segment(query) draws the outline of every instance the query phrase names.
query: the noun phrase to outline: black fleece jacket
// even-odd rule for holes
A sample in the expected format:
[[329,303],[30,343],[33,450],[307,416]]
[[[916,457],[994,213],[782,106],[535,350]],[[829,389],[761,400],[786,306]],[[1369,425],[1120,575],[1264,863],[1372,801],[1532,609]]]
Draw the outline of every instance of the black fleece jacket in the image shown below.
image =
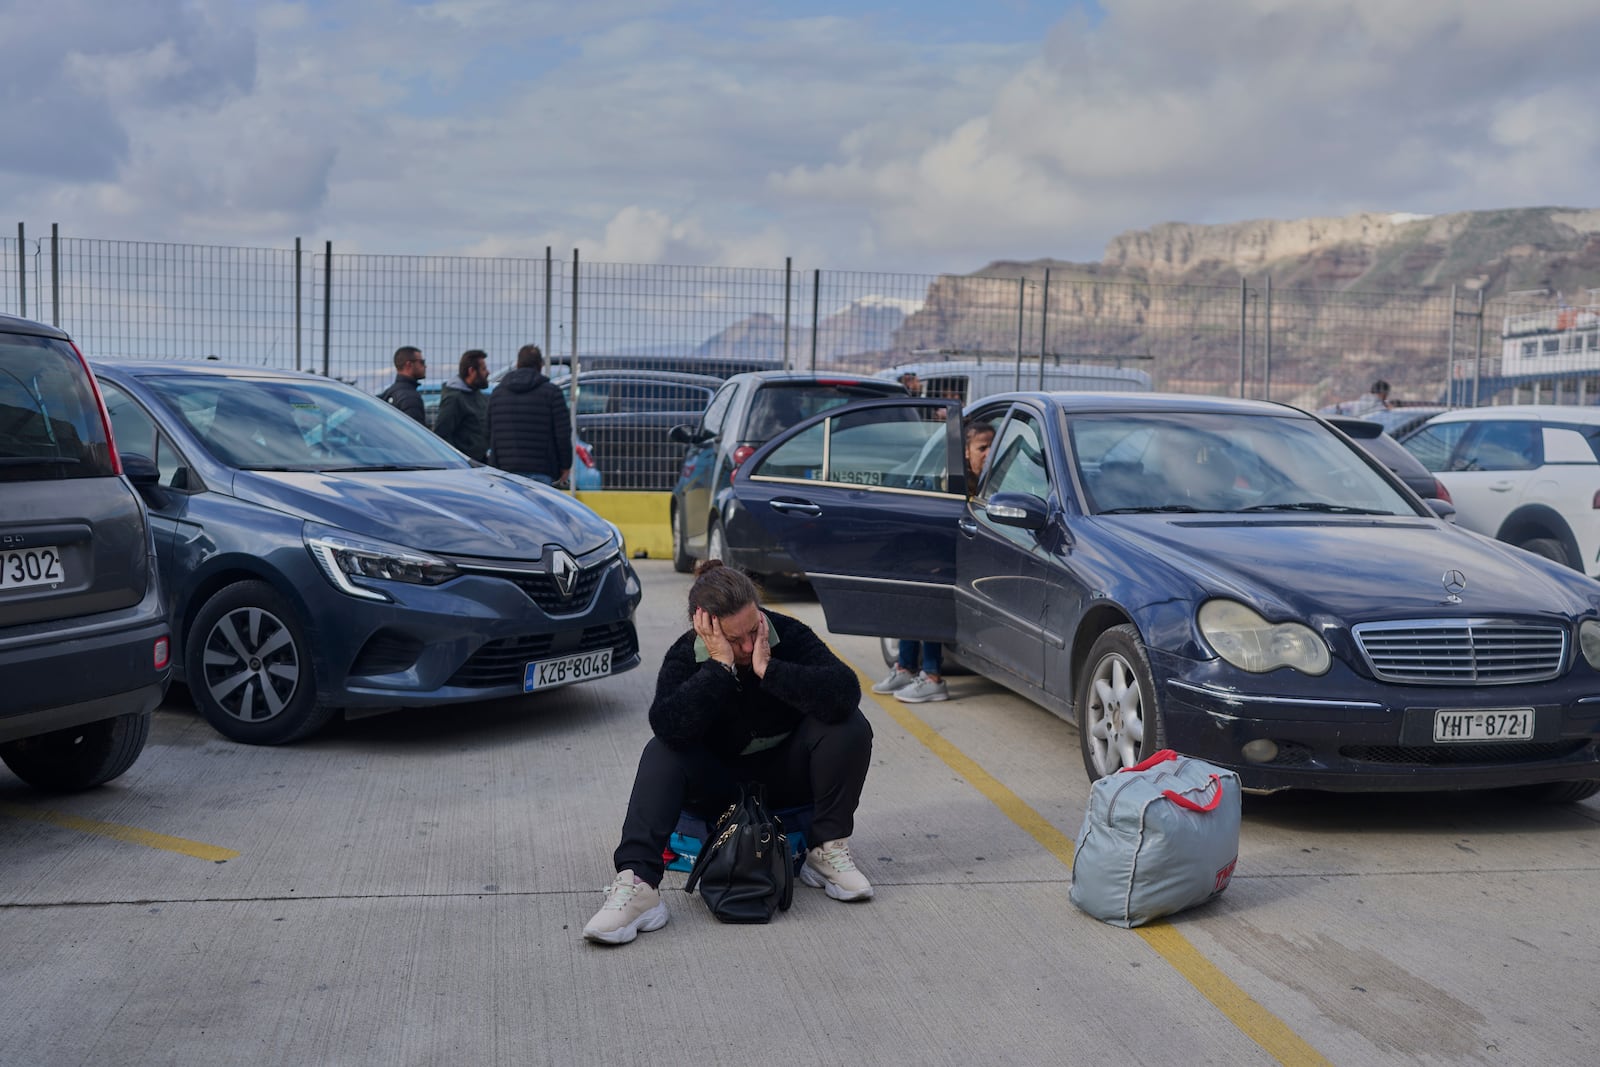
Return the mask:
[[791,617],[767,611],[768,624],[778,635],[764,678],[745,666],[735,675],[713,660],[697,661],[695,651],[696,633],[691,629],[675,641],[665,655],[658,677],[656,694],[649,713],[650,727],[670,747],[682,749],[701,742],[717,756],[730,760],[738,756],[755,738],[772,738],[791,732],[805,714],[826,723],[842,722],[860,703],[860,687],[854,670],[842,663],[805,624]]

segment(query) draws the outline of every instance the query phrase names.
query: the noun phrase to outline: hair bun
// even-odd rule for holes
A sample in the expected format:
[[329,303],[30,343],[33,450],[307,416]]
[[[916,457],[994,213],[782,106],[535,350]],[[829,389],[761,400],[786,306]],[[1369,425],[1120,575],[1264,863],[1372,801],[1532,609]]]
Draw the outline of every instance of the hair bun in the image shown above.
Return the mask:
[[706,559],[698,561],[693,570],[693,574],[696,578],[713,570],[725,566],[724,562],[720,559]]

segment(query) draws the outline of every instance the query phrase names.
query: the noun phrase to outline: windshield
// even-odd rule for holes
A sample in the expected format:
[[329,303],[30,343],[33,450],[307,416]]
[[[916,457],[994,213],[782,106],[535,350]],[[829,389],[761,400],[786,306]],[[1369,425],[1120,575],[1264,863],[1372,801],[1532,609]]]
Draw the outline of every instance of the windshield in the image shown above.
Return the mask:
[[1265,415],[1143,412],[1073,415],[1067,419],[1074,457],[1095,513],[1174,512],[1258,512],[1265,511],[1416,515],[1415,507],[1357,450],[1313,420]]
[[205,448],[219,461],[244,470],[321,471],[432,469],[467,466],[467,460],[420,425],[382,401],[336,381],[313,378],[273,378],[223,377],[195,374],[144,378],[144,384],[193,431]]

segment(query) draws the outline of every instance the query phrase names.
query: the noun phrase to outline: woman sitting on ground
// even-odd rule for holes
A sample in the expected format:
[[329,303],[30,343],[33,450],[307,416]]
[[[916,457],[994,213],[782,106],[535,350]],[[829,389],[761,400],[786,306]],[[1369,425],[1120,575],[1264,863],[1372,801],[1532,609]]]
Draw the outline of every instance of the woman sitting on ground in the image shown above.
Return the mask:
[[692,626],[665,653],[648,719],[654,733],[642,754],[614,860],[617,873],[602,907],[583,930],[586,940],[617,945],[666,925],[669,915],[658,888],[664,872],[663,852],[683,808],[710,816],[737,800],[740,783],[761,783],[771,809],[813,803],[812,836],[820,843],[807,851],[800,880],[842,901],[870,900],[874,889],[853,863],[848,844],[870,760],[872,729],[859,709],[860,689],[854,670],[840,661],[806,625],[791,617],[761,610],[758,590],[747,576],[715,559],[698,564],[687,601]]

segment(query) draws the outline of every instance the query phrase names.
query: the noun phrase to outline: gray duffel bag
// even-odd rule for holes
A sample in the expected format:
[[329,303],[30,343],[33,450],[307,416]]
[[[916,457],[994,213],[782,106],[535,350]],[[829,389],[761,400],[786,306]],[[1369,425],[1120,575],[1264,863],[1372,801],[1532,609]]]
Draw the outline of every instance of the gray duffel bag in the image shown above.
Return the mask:
[[1074,855],[1070,899],[1078,908],[1108,923],[1128,929],[1209,901],[1226,889],[1237,862],[1242,796],[1237,773],[1164,749],[1140,763],[1094,782]]

